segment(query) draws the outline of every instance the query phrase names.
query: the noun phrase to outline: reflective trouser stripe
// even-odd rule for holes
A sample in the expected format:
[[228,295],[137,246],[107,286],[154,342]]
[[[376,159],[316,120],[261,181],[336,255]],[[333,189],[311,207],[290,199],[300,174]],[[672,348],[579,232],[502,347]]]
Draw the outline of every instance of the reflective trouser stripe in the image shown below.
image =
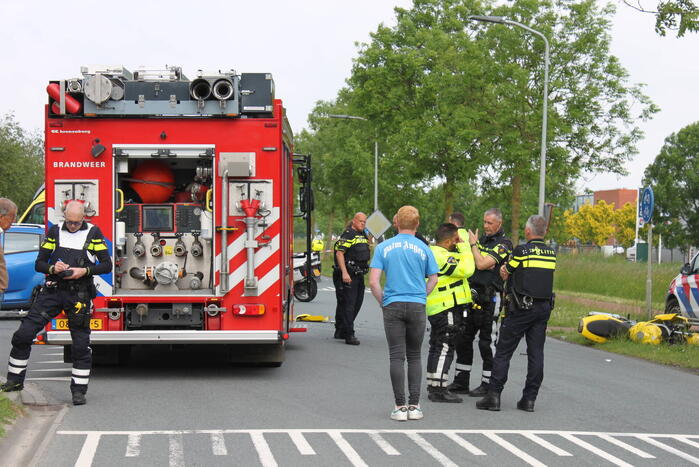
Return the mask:
[[77,385],[87,385],[89,381],[89,378],[80,378],[73,376],[72,378],[73,382]]
[[26,370],[26,367],[19,368],[12,365],[8,365],[8,372],[15,374],[20,374]]
[[90,374],[90,369],[79,369],[73,368],[72,371],[73,376],[89,376]]
[[457,363],[454,368],[458,371],[465,371],[470,372],[471,368],[471,365],[466,365]]
[[26,367],[28,363],[28,360],[22,360],[16,359],[12,357],[9,357],[9,364],[10,364],[17,367]]

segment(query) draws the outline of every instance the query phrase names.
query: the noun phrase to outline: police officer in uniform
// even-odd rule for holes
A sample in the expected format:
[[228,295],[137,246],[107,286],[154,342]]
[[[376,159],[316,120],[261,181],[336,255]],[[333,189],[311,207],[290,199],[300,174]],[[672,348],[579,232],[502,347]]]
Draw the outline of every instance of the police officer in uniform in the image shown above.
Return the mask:
[[433,253],[439,269],[437,285],[426,299],[426,311],[430,326],[430,342],[427,366],[428,399],[434,402],[462,402],[461,398],[447,390],[449,369],[452,363],[456,340],[467,306],[471,302],[470,289],[463,286],[475,270],[473,255],[465,243],[461,242],[457,227],[449,222],[438,226],[435,236],[437,244],[430,247]]
[[536,398],[543,379],[544,359],[544,347],[547,325],[554,303],[553,285],[556,257],[554,250],[545,244],[543,239],[548,225],[544,217],[533,215],[528,220],[524,232],[527,243],[519,245],[515,248],[509,261],[499,269],[502,278],[507,281],[506,290],[506,315],[502,323],[496,349],[491,379],[486,396],[475,404],[478,409],[500,411],[500,394],[507,380],[510,360],[522,337],[526,336],[528,365],[526,381],[522,397],[517,404],[518,409],[533,413]]
[[337,299],[335,333],[334,337],[338,339],[345,339],[345,343],[351,345],[359,345],[360,341],[356,338],[354,330],[354,321],[362,305],[364,296],[364,276],[368,271],[368,262],[370,258],[370,252],[368,238],[364,232],[367,216],[359,211],[354,217],[350,225],[334,245],[335,256],[334,260],[333,281]]
[[[464,332],[458,337],[456,349],[457,354],[456,373],[454,381],[449,387],[450,392],[468,394],[472,397],[482,397],[486,394],[491,375],[494,349],[497,338],[497,320],[500,310],[501,294],[503,290],[503,282],[499,275],[499,268],[506,260],[512,249],[512,243],[504,234],[502,227],[502,213],[498,208],[491,208],[484,213],[484,234],[478,240],[478,229],[475,233],[460,228],[460,235],[464,240],[468,240],[475,261],[476,271],[468,280],[467,286],[472,289],[473,304],[464,323]],[[478,345],[483,364],[481,384],[469,392],[470,375],[473,359],[473,345],[476,335],[478,335]],[[463,214],[453,213],[451,217],[463,224]]]
[[84,205],[78,201],[70,201],[65,208],[65,221],[51,227],[40,249],[35,265],[36,271],[48,274],[45,284],[33,303],[27,316],[23,318],[19,328],[12,337],[12,348],[9,359],[7,381],[0,389],[5,392],[22,390],[33,340],[38,332],[62,311],[67,315],[72,341],[72,359],[73,363],[71,383],[72,401],[74,405],[84,405],[92,361],[90,341],[91,300],[97,295],[92,276],[110,272],[112,268],[111,259],[103,236],[98,227],[84,221]]

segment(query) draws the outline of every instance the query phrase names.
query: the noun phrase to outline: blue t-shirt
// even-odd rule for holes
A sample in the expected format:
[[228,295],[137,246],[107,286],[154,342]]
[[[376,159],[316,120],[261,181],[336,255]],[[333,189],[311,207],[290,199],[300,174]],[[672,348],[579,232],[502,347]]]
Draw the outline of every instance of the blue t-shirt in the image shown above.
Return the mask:
[[439,269],[432,252],[429,247],[413,235],[407,234],[400,234],[377,245],[369,267],[383,270],[386,274],[383,302],[383,307],[395,302],[426,303],[426,287],[425,276],[439,273]]

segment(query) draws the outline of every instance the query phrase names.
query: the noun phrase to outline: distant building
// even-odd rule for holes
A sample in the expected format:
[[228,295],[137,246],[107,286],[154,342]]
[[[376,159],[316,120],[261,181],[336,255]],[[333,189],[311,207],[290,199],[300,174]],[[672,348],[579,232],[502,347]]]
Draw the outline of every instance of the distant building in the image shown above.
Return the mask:
[[573,208],[573,212],[578,212],[582,206],[586,204],[593,205],[595,201],[594,200],[594,194],[581,194],[575,196]]
[[638,190],[621,188],[619,189],[595,191],[592,196],[594,197],[594,204],[604,201],[608,204],[614,203],[615,210],[623,208],[626,203],[630,203],[635,206],[638,198]]

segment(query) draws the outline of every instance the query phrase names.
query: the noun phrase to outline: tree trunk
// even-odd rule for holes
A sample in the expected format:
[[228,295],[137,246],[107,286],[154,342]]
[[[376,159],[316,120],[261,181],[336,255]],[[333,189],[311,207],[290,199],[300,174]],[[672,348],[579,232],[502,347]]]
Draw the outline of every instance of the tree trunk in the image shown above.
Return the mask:
[[519,245],[519,229],[521,209],[521,175],[514,175],[512,179],[511,216],[511,240],[514,246]]

